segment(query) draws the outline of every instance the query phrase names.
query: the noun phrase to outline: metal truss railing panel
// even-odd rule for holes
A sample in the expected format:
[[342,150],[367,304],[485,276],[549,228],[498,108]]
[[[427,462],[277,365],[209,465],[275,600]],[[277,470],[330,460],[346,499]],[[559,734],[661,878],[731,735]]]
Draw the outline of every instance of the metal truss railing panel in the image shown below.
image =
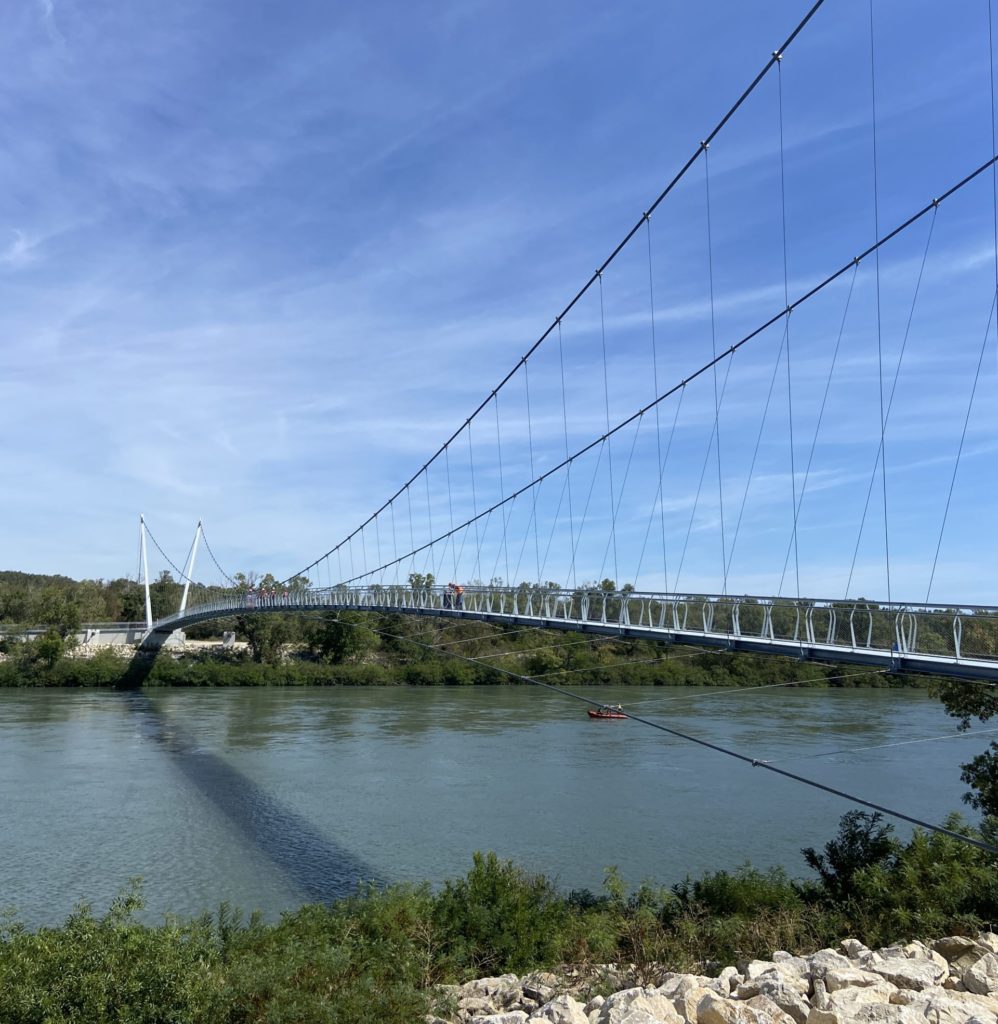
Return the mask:
[[175,629],[212,618],[265,611],[313,611],[354,610],[453,615],[493,621],[528,621],[560,628],[588,628],[686,643],[702,643],[832,660],[865,660],[870,664],[911,667],[919,671],[966,669],[966,675],[998,673],[998,608],[989,606],[951,606],[750,596],[650,593],[532,587],[467,587],[460,595],[445,587],[368,586],[324,588],[273,594],[227,592],[156,623],[146,639],[154,647]]

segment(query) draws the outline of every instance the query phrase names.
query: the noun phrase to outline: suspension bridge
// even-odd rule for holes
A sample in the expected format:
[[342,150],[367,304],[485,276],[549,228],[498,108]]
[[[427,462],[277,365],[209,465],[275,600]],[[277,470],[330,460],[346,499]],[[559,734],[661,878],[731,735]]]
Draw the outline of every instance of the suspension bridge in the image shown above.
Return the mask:
[[261,589],[222,570],[211,584],[194,579],[200,524],[183,570],[169,562],[185,585],[179,611],[153,619],[144,522],[141,555],[147,598],[143,650],[156,651],[176,631],[207,620],[255,613],[365,610],[564,630],[864,665],[879,669],[998,680],[998,606],[990,603],[998,564],[992,533],[998,488],[998,422],[995,307],[998,296],[998,192],[993,39],[990,3],[975,4],[962,49],[936,57],[962,63],[966,89],[951,101],[967,128],[953,145],[951,112],[898,103],[927,54],[902,52],[876,4],[838,5],[818,0],[796,25],[574,296],[420,467],[344,537],[273,587]]

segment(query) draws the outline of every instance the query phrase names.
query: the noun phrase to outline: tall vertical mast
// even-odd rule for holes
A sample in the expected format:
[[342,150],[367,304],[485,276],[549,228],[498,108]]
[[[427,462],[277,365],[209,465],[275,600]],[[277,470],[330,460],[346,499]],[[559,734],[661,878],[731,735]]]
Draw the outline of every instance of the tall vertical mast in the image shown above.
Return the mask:
[[202,529],[202,522],[199,520],[185,570],[185,579],[179,611],[181,615],[185,611],[187,604],[190,583],[192,576],[193,569],[196,552]]
[[147,556],[146,539],[146,529],[143,515],[140,515],[140,536],[141,554],[144,580],[146,625],[147,630],[151,630],[153,624]]

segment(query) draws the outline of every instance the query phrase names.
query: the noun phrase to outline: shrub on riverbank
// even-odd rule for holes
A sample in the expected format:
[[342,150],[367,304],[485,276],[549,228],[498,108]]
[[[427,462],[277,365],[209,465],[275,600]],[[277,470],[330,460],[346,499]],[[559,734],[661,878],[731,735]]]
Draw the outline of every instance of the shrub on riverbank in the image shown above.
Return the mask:
[[[515,682],[515,676],[494,672],[494,668],[530,675],[559,686],[709,686],[733,688],[780,684],[806,687],[925,686],[923,677],[891,675],[845,666],[801,662],[797,659],[672,647],[646,641],[576,637],[569,634],[531,630],[496,630],[477,622],[441,626],[434,635],[435,648],[418,647],[403,640],[382,644],[378,651],[330,662],[306,648],[286,651],[280,660],[257,660],[240,651],[221,649],[183,653],[163,652],[155,658],[106,649],[85,657],[56,634],[26,641],[7,638],[0,653],[0,687],[109,687],[162,686],[166,687],[472,685]],[[464,659],[449,657],[445,648],[457,642]]]
[[[852,934],[872,946],[917,937],[975,930],[998,916],[994,857],[947,836],[917,834],[907,844],[898,842],[876,816],[852,811],[823,852],[804,851],[824,868],[817,881],[797,882],[778,869],[713,872],[666,889],[645,885],[629,896],[614,871],[608,876],[606,892],[561,894],[546,878],[530,875],[492,855],[477,855],[471,873],[433,893],[427,885],[369,889],[331,906],[306,905],[270,926],[255,918],[246,923],[227,908],[189,923],[170,920],[158,927],[141,924],[133,917],[141,902],[133,892],[118,898],[103,918],[79,908],[62,927],[30,931],[12,922],[0,927],[0,1016],[10,1024],[101,1024],[112,1019],[135,1024],[228,1024],[380,1021],[386,1024],[409,1024],[431,1010],[435,984],[571,962],[582,966],[610,962],[633,964],[637,980],[660,964],[676,970],[704,969],[771,954],[775,948],[807,953]],[[994,837],[990,823],[981,834],[954,820],[949,825],[976,837]]]

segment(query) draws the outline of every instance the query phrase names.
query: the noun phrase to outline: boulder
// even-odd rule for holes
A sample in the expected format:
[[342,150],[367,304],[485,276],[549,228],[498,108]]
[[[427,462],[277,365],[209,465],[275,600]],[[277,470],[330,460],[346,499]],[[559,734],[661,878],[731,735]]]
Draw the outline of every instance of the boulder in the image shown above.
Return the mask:
[[682,1024],[682,1019],[671,1001],[653,988],[636,987],[609,995],[599,1009],[596,1018],[597,1024],[624,1024],[629,1015],[639,1010],[644,1011],[662,1024]]
[[[829,993],[824,1000],[824,1005],[819,1007],[812,1000],[812,1007],[807,1019],[807,1024],[833,1024],[837,1021],[850,1021],[858,1018],[859,1010],[871,1005],[888,1005],[891,1000],[891,995],[897,991],[893,986],[882,980],[866,986],[842,989]],[[829,1018],[815,1019],[815,1011],[833,1015],[835,1020]]]
[[470,1024],[524,1024],[528,1019],[526,1012],[517,1010],[501,1013],[482,1016],[476,1016],[472,1018]]
[[776,969],[777,965],[774,961],[753,960],[747,963],[742,972],[746,980],[751,980],[762,974],[770,972]]
[[725,999],[713,991],[708,990],[702,998],[697,1007],[695,1021],[699,1024],[763,1024],[763,1019],[756,1010],[734,1001]]
[[533,1021],[545,1021],[551,1024],[588,1024],[588,1018],[582,1004],[568,995],[559,995],[547,1002],[532,1014],[528,1020]]
[[991,932],[983,932],[978,934],[977,939],[979,944],[985,948],[988,952],[998,953],[998,935]]
[[857,939],[847,938],[840,943],[849,959],[859,959],[862,955],[870,952],[869,948]]
[[463,1017],[468,1018],[476,1015],[481,1016],[490,1015],[499,1012],[499,1008],[491,999],[478,996],[463,996],[458,1001],[458,1009]]
[[695,984],[681,988],[673,998],[672,1002],[679,1017],[690,1024],[696,1024],[698,1017],[698,1005],[707,994],[721,995],[713,988],[706,988]]
[[939,987],[918,992],[907,990],[899,990],[892,999],[893,1003],[911,1006],[935,1024],[955,1024],[974,1017],[988,1024],[996,1024],[998,1020],[998,1001],[991,997],[962,992],[955,992]]
[[935,986],[948,975],[948,968],[940,965],[932,960],[921,960],[890,958],[881,963],[869,965],[869,971],[880,975],[896,987],[918,991]]
[[734,966],[729,966],[721,970],[716,980],[721,994],[731,994],[744,979]]
[[864,987],[882,982],[884,978],[870,970],[865,970],[853,967],[835,969],[827,971],[823,979],[826,991],[830,993],[849,988]]
[[[667,973],[662,979],[657,988],[658,993],[670,999],[674,999],[684,992],[697,988],[711,989],[725,995],[730,989],[729,974],[722,973],[723,977],[714,978],[700,975]],[[725,971],[733,971],[733,968],[726,968]]]
[[969,953],[975,953],[979,956],[988,951],[973,939],[965,936],[950,936],[933,941],[931,948],[945,958],[950,963],[959,959]]
[[621,1024],[670,1024],[674,1020],[678,1020],[678,1018],[671,1018],[667,1021],[662,1018],[651,1013],[647,1010],[642,1008],[635,1008],[629,1010],[622,1019]]
[[753,981],[747,981],[738,986],[735,995],[737,999],[746,1001],[751,1004],[753,999],[764,999],[776,1005],[784,1015],[788,1015],[799,1024],[805,1024],[811,1007],[806,998],[808,984],[802,979],[798,980],[803,983],[803,991],[799,985],[795,986],[775,973],[761,976]]
[[962,972],[961,978],[968,992],[983,995],[987,995],[993,992],[998,992],[998,956],[989,951]]
[[737,988],[737,998],[746,999],[758,994],[767,994],[767,988],[783,987],[791,990],[802,996],[808,994],[810,987],[807,977],[797,973],[788,965],[776,964],[772,970],[743,981]]
[[542,1005],[553,999],[563,984],[561,979],[551,972],[539,971],[527,975],[522,979],[521,988],[524,996],[536,1001],[538,1005]]
[[756,995],[745,1001],[743,1005],[752,1009],[756,1013],[761,1024],[794,1024],[794,1019],[783,1010],[776,1002],[764,995]]
[[825,1010],[813,1009],[808,1019],[808,1024],[926,1024],[926,1018],[911,1007],[886,1004],[867,1004],[854,1009],[837,1009]]
[[848,958],[827,947],[806,958],[811,979],[823,979],[828,971],[843,968],[850,968],[854,966]]
[[772,960],[777,964],[802,976],[808,974],[809,966],[805,957],[797,956],[791,954],[785,951],[780,950],[773,953]]

